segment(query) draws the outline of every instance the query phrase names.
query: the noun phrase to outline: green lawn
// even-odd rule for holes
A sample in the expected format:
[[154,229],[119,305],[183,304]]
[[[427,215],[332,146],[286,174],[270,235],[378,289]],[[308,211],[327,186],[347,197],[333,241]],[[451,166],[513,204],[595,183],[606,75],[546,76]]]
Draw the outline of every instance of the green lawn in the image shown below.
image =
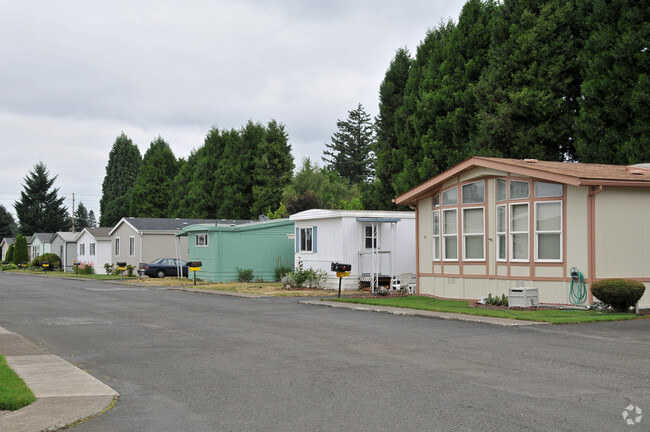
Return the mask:
[[[8,272],[23,273],[41,275],[56,277],[69,277],[90,279],[101,280],[120,280],[120,275],[93,274],[89,275],[81,274],[76,274],[68,272],[56,271],[45,271],[37,269],[28,269],[26,270],[7,270]],[[137,279],[137,276],[129,277],[125,273],[122,279],[125,280],[133,280]]]
[[646,316],[639,316],[632,314],[628,314],[593,311],[580,311],[552,309],[527,311],[522,310],[494,309],[489,309],[470,307],[468,301],[440,299],[422,296],[405,296],[407,297],[363,298],[344,298],[326,299],[330,301],[387,306],[433,311],[514,319],[546,322],[554,324],[562,324],[624,320],[646,318]]
[[32,392],[18,375],[13,370],[9,368],[4,357],[0,354],[0,410],[5,410],[14,411],[19,409],[34,402],[36,398]]

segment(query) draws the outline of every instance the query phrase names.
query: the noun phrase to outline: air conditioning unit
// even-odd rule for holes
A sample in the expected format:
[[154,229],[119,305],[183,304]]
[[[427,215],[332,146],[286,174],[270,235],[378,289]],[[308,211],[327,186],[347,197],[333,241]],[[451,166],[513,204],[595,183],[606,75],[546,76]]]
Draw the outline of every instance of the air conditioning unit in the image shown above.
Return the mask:
[[526,307],[537,306],[539,302],[538,288],[534,287],[520,287],[516,288],[511,288],[509,291],[509,307]]

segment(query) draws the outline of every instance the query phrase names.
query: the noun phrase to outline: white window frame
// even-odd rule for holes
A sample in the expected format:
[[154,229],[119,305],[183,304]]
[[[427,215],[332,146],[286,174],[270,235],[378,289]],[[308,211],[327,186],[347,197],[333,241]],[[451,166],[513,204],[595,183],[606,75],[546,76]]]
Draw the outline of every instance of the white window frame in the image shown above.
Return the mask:
[[[299,253],[313,253],[314,238],[313,235],[314,232],[313,227],[301,227],[299,230]],[[310,233],[310,242],[308,249],[305,238],[305,234],[309,231]]]
[[85,256],[85,243],[80,243],[79,246],[79,255],[81,256]]
[[[209,245],[209,236],[206,232],[202,234],[196,234],[195,237],[195,247],[208,247]],[[201,241],[198,239],[202,239]]]
[[[380,246],[379,241],[380,236],[379,234],[380,226],[376,225],[369,224],[364,226],[364,249],[368,250],[375,249],[379,249]],[[368,229],[374,229],[374,232],[371,231],[370,237],[368,234]],[[368,248],[368,243],[369,239],[372,245]],[[312,250],[313,248],[313,230],[312,232]]]
[[[550,201],[539,201],[535,202],[534,228],[535,234],[535,246],[534,250],[536,262],[550,262],[554,263],[563,262],[563,201],[559,200],[552,200]],[[538,222],[538,206],[546,204],[559,204],[560,208],[560,226],[559,230],[540,230],[537,228]],[[539,234],[559,234],[560,239],[559,246],[559,258],[555,259],[543,259],[539,258]]]
[[115,237],[114,246],[114,252],[115,256],[120,256],[120,237]]
[[[441,223],[442,229],[442,253],[443,261],[452,261],[456,262],[459,261],[459,254],[458,237],[459,233],[458,212],[458,207],[452,207],[454,208],[443,209],[442,214],[442,219]],[[445,214],[455,212],[455,222],[456,229],[455,233],[446,233]],[[447,255],[447,251],[446,242],[447,238],[452,238],[452,237],[456,239],[456,258],[449,258]]]
[[[435,261],[441,261],[441,225],[440,227],[441,219],[441,210],[434,210],[432,217],[432,245],[433,249],[432,258]],[[436,232],[436,221],[437,223],[437,235]]]
[[[496,206],[497,210],[496,211],[495,219],[496,247],[496,261],[501,262],[507,262],[508,258],[508,206],[505,204],[501,204]],[[499,208],[503,208],[503,231],[499,231]],[[500,238],[503,238],[504,251],[501,251],[501,244]],[[503,258],[501,258],[501,252],[503,252]]]
[[92,242],[89,245],[89,255],[91,256],[95,256],[96,254],[96,243]]
[[[475,206],[473,207],[463,207],[461,210],[461,220],[462,232],[463,242],[462,240],[463,248],[463,261],[472,262],[480,262],[485,261],[486,252],[485,241],[485,206]],[[477,210],[477,209],[481,210],[482,217],[481,218],[481,224],[482,224],[480,233],[465,233],[465,212],[469,210]],[[479,258],[467,258],[467,241],[468,237],[481,237],[482,241],[482,256]]]
[[[511,262],[529,262],[530,260],[530,206],[528,202],[509,203],[509,217],[508,221],[509,235],[509,240],[508,244],[509,252],[509,258]],[[515,231],[513,228],[514,220],[512,217],[514,212],[511,210],[515,206],[526,206],[527,210],[526,219],[526,231]],[[527,234],[526,251],[526,258],[514,258],[514,235]]]
[[129,257],[134,257],[135,255],[135,238],[134,236],[130,236],[129,239]]

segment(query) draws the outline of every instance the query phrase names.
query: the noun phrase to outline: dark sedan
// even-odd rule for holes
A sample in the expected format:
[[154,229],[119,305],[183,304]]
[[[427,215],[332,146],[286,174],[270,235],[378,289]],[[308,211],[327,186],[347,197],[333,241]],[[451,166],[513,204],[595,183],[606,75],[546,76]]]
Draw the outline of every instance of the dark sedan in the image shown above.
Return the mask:
[[140,263],[139,266],[138,271],[140,275],[146,275],[150,277],[164,278],[166,276],[178,276],[178,263],[182,268],[183,277],[188,277],[188,268],[187,263],[182,260],[171,258],[161,258],[149,263]]

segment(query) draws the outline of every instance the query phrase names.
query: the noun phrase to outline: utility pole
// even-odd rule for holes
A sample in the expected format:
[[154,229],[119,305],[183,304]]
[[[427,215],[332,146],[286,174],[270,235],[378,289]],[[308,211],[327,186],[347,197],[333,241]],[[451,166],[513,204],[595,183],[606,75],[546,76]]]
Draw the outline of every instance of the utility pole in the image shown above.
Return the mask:
[[72,197],[72,232],[75,232],[75,195],[73,192]]

